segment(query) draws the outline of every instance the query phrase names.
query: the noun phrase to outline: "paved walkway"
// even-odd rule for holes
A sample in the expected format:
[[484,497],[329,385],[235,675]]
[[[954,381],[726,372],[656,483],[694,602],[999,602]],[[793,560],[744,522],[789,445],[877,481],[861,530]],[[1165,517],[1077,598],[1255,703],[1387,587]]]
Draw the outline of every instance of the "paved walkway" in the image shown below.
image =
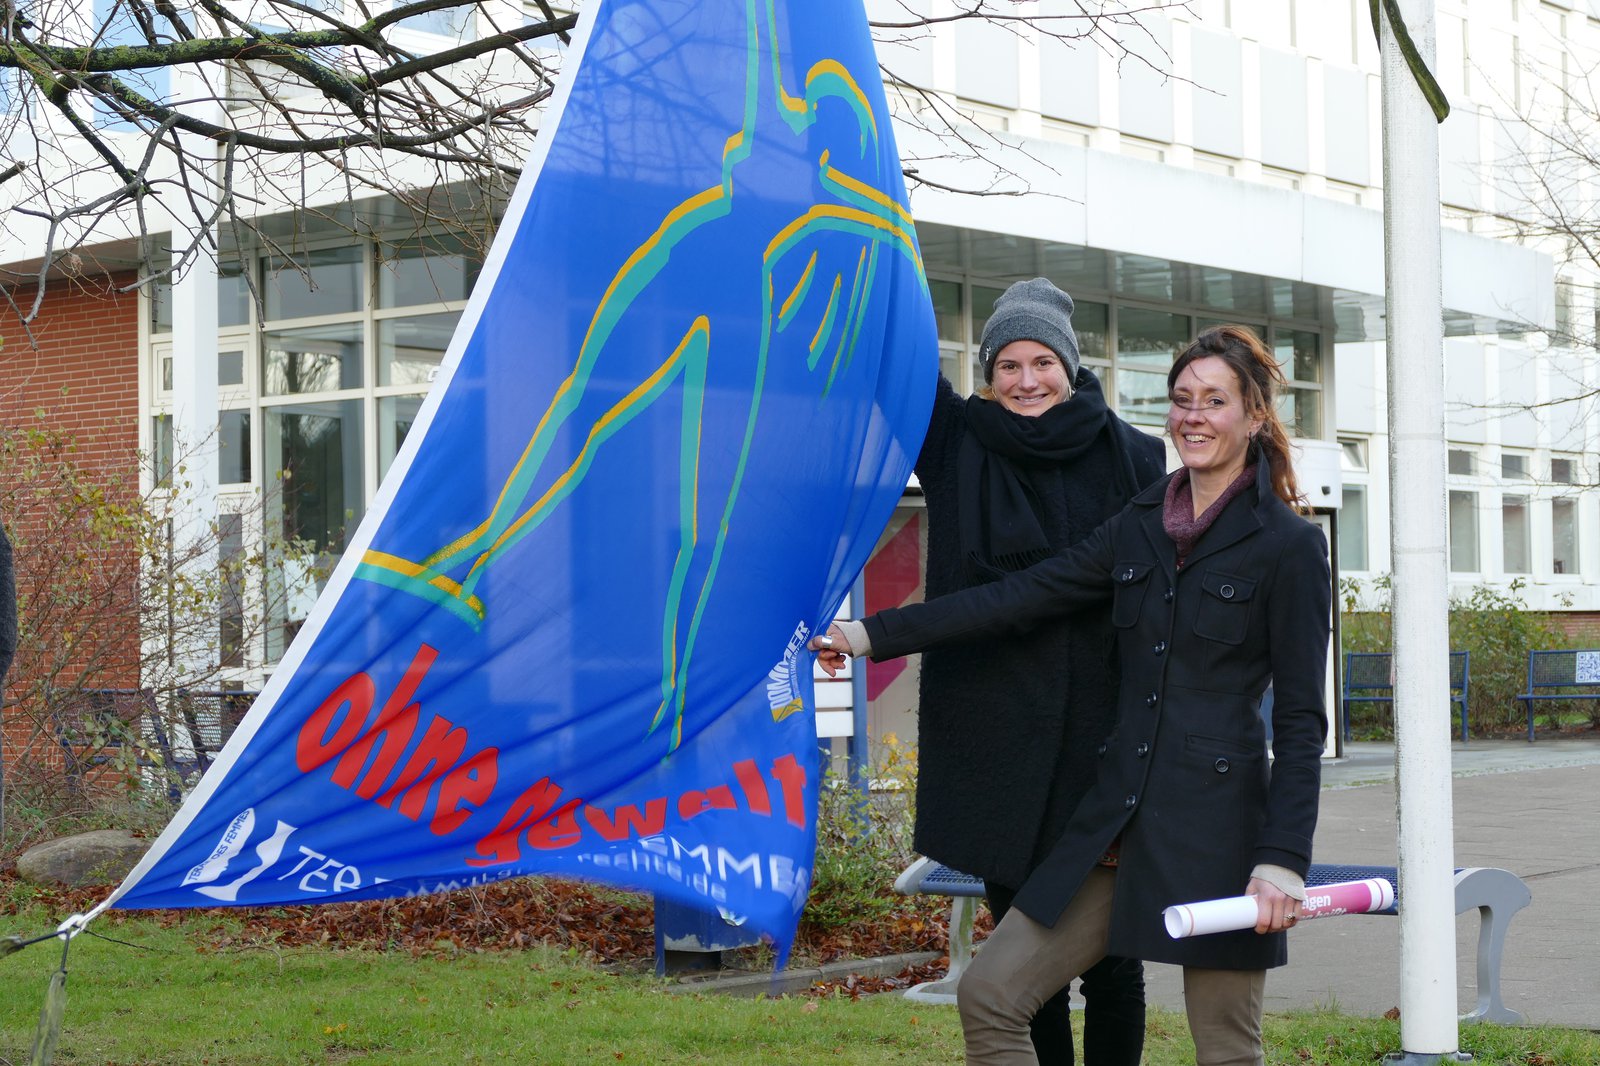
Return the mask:
[[[1581,739],[1456,743],[1452,751],[1455,866],[1500,866],[1524,878],[1534,899],[1511,923],[1501,974],[1503,1001],[1530,1022],[1600,1030],[1600,736]],[[1269,1012],[1332,1005],[1351,1014],[1374,1016],[1400,1006],[1399,925],[1398,918],[1353,916],[1309,922],[1292,934],[1289,965],[1269,973],[1266,994]],[[1349,745],[1348,757],[1327,764],[1315,849],[1319,861],[1391,865],[1397,861],[1393,745],[1361,743]],[[1476,1006],[1476,913],[1457,917],[1458,1010],[1465,1013]],[[1175,967],[1147,966],[1148,999],[1154,1004],[1182,1010],[1181,975]]]

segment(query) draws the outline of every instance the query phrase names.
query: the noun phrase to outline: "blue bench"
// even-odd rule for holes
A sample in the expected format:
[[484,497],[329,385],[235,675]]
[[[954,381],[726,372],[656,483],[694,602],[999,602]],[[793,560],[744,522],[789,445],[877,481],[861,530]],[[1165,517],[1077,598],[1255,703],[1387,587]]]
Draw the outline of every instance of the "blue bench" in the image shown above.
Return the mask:
[[69,787],[82,792],[89,768],[111,764],[122,751],[130,752],[128,765],[152,777],[159,777],[168,801],[175,804],[181,799],[182,783],[192,765],[186,769],[175,759],[151,689],[125,688],[52,689],[47,695],[50,717],[62,753]]
[[177,693],[176,703],[192,752],[192,762],[202,773],[209,769],[214,756],[222,749],[245,716],[259,693],[253,690],[233,689],[180,689]]
[[[1600,700],[1600,650],[1533,650],[1529,652],[1526,691],[1516,697],[1526,708],[1528,742],[1535,740],[1534,728],[1535,702],[1553,700]],[[1557,693],[1554,689],[1566,690]]]
[[[1393,669],[1391,653],[1345,653],[1342,692],[1344,727],[1343,734],[1346,741],[1351,739],[1350,717],[1351,703],[1393,703]],[[1458,708],[1462,742],[1469,739],[1468,714],[1468,693],[1470,678],[1470,652],[1454,651],[1449,654],[1450,700]]]
[[[1456,914],[1478,909],[1480,920],[1476,970],[1477,1006],[1461,1020],[1518,1023],[1523,1016],[1504,1005],[1500,988],[1500,969],[1508,927],[1514,915],[1531,902],[1531,892],[1520,878],[1501,868],[1466,868],[1455,871]],[[954,897],[949,929],[949,970],[945,978],[913,987],[905,993],[906,998],[929,1003],[955,1003],[957,985],[972,956],[971,934],[978,899],[984,895],[983,881],[927,858],[919,858],[896,879],[895,890],[905,894],[928,894]],[[1311,865],[1306,888],[1354,880],[1383,878],[1395,886],[1395,905],[1373,914],[1397,915],[1401,899],[1397,867],[1320,864]]]
[[118,761],[118,753],[126,752],[127,765],[140,771],[147,784],[157,784],[171,804],[179,803],[186,789],[204,772],[243,717],[257,693],[231,690],[178,690],[176,715],[163,715],[153,690],[147,688],[79,688],[50,690],[47,700],[70,787],[82,790],[88,770]]

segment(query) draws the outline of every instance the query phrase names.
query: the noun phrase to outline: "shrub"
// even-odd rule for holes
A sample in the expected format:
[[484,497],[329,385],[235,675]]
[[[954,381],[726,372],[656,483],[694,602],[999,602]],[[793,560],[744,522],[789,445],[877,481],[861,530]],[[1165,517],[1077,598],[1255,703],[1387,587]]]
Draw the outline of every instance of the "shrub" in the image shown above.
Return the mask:
[[[1448,617],[1450,650],[1470,653],[1468,716],[1473,735],[1514,732],[1525,728],[1525,712],[1516,697],[1525,687],[1528,650],[1572,648],[1574,644],[1545,612],[1529,611],[1521,595],[1526,583],[1518,577],[1506,589],[1480,583],[1463,596],[1451,598]],[[1370,610],[1366,597],[1369,591],[1355,578],[1340,579],[1341,621],[1341,654],[1392,651],[1391,586],[1389,575],[1381,575],[1372,582]],[[1387,704],[1362,703],[1351,706],[1352,735],[1366,738],[1392,736],[1392,717]],[[1553,700],[1539,709],[1542,716],[1560,716],[1570,713],[1575,706]]]
[[822,929],[836,929],[884,918],[900,904],[892,892],[893,879],[915,858],[911,843],[915,812],[916,750],[890,734],[885,736],[866,771],[866,786],[831,774],[824,776],[819,798],[817,851],[811,892],[804,916],[805,922]]
[[[223,551],[226,532],[217,522],[191,523],[183,503],[190,490],[181,456],[140,485],[136,456],[85,458],[71,435],[47,425],[41,415],[37,423],[0,429],[0,510],[14,546],[19,618],[17,655],[8,674],[0,733],[0,854],[11,855],[25,840],[107,824],[129,826],[149,817],[145,805],[166,801],[178,788],[167,753],[192,756],[197,730],[182,690],[221,688],[236,672],[239,649],[256,638],[265,613],[242,609],[242,591],[249,583],[262,584],[270,552],[287,550],[281,541],[268,541],[253,551]],[[13,830],[5,814],[8,803],[29,817]]]

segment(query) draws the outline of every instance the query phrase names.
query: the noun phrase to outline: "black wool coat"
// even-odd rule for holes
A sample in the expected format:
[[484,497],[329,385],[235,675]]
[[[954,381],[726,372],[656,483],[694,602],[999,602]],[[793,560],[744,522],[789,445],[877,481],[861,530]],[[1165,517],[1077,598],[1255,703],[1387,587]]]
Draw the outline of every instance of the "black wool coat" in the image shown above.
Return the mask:
[[[1326,726],[1324,692],[1331,612],[1331,584],[1324,535],[1274,496],[1262,461],[1256,485],[1231,501],[1197,543],[1180,571],[1161,520],[1165,478],[1080,545],[1007,579],[920,605],[888,610],[865,619],[873,658],[890,658],[932,646],[965,644],[976,636],[1021,630],[1066,611],[1111,600],[1121,679],[1118,724],[1100,751],[1098,777],[1052,850],[1020,889],[1014,905],[1042,925],[1053,925],[1102,855],[1120,837],[1120,858],[1107,951],[1114,955],[1217,969],[1265,969],[1287,962],[1285,935],[1246,931],[1174,940],[1164,930],[1162,910],[1173,904],[1241,894],[1256,863],[1275,864],[1305,875],[1310,865]],[[1269,683],[1274,686],[1272,755],[1270,763],[1258,706]]]
[[[935,650],[923,657],[919,682],[917,811],[914,839],[916,851],[1015,892],[1064,829],[1071,812],[1093,781],[1098,746],[1111,730],[1115,716],[1116,682],[1108,609],[1104,606],[1072,616],[1050,619],[1024,635],[982,640],[956,653]],[[958,456],[969,430],[967,404],[941,376],[930,423],[915,469],[926,500],[927,545],[925,593],[929,599],[969,587],[960,545]],[[1032,470],[1033,483],[1042,490],[1034,511],[1053,551],[1074,545],[1127,503],[1127,494],[1117,488],[1116,458],[1110,438],[1104,436],[1073,464]],[[1112,416],[1107,429],[1131,460],[1138,488],[1150,485],[1164,473],[1165,451],[1161,441]]]

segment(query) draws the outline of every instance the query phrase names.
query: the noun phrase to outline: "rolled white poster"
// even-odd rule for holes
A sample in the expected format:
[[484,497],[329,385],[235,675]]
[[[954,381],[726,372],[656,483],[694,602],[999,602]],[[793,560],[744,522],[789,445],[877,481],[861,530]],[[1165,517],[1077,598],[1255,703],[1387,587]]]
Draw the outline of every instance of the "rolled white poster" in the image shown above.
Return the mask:
[[[1212,933],[1250,929],[1256,925],[1259,913],[1256,896],[1238,896],[1171,906],[1165,909],[1163,915],[1167,932],[1175,939]],[[1308,888],[1300,913],[1300,920],[1343,914],[1366,913],[1385,910],[1394,904],[1394,888],[1387,879],[1375,878],[1357,881],[1342,882]]]

